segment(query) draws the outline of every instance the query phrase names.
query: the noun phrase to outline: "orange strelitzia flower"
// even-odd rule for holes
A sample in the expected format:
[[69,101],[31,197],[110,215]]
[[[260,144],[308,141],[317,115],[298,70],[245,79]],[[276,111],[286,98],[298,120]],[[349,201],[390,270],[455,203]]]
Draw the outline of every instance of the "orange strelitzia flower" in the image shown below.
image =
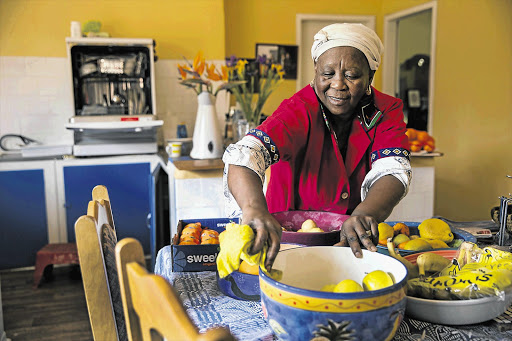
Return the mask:
[[194,57],[193,66],[193,70],[199,74],[200,77],[203,73],[205,68],[205,59],[202,51],[199,51],[195,58]]
[[207,74],[207,78],[213,81],[218,81],[222,79],[221,76],[216,71],[215,65],[212,63],[206,66]]
[[187,77],[187,72],[184,70],[190,70],[186,65],[182,65],[178,64],[178,70],[180,74],[182,79],[185,80]]
[[222,65],[221,68],[221,80],[225,82],[229,81],[229,74],[228,67],[226,65]]

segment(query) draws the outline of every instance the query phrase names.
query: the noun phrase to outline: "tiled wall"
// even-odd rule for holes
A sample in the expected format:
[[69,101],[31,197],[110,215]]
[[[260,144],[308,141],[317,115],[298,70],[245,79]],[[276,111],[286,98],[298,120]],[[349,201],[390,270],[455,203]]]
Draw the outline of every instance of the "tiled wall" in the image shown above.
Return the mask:
[[[63,127],[69,118],[74,115],[71,83],[71,75],[67,58],[29,57],[5,57],[0,57],[0,136],[7,134],[21,134],[47,144],[73,144],[73,136],[71,132]],[[157,114],[159,119],[164,120],[164,126],[159,129],[159,140],[162,145],[166,139],[176,137],[177,124],[187,124],[188,135],[192,137],[197,109],[197,99],[194,91],[178,84],[177,62],[183,63],[177,60],[160,60],[155,63],[156,103]],[[216,106],[220,129],[224,128],[224,115],[228,110],[229,97],[224,91],[218,94]],[[213,61],[218,65],[224,61]]]

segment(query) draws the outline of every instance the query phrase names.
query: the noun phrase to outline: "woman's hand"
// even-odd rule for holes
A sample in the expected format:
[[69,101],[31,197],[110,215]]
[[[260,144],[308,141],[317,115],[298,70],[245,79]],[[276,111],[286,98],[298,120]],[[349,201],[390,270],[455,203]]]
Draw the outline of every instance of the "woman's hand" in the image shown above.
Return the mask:
[[375,245],[378,241],[378,222],[384,221],[391,213],[393,209],[403,195],[405,189],[401,182],[392,175],[386,175],[376,181],[369,190],[366,199],[357,206],[352,213],[350,218],[345,221],[342,227],[340,242],[335,245],[342,246],[350,246],[355,256],[359,258],[362,257],[361,244],[371,251],[378,251]]
[[378,237],[378,224],[374,217],[368,216],[352,216],[343,223],[340,233],[340,242],[335,245],[338,246],[350,246],[354,255],[358,258],[362,258],[361,244],[371,251],[378,251],[374,243]]
[[255,172],[248,168],[234,165],[229,165],[228,180],[227,178],[229,189],[242,210],[242,224],[247,224],[255,230],[256,236],[252,247],[250,253],[255,254],[263,250],[266,243],[268,246],[267,255],[265,263],[265,267],[269,273],[279,250],[282,231],[281,226],[269,212],[263,192],[261,180]]
[[263,250],[264,246],[268,245],[267,255],[264,266],[270,272],[273,263],[279,251],[282,232],[281,226],[274,217],[270,214],[266,208],[256,208],[250,207],[243,210],[242,223],[250,226],[254,229],[256,234],[254,242],[251,249],[248,253],[255,254]]

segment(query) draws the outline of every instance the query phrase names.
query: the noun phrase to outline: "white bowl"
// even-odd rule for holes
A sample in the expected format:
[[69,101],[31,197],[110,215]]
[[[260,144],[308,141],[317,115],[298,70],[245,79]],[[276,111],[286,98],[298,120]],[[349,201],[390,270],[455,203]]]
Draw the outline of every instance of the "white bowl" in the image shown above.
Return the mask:
[[[500,315],[505,312],[512,302],[512,291],[508,291],[502,298],[498,296],[464,300],[437,300],[420,298],[407,296],[407,300],[406,315],[415,319],[443,325],[464,325],[480,323],[490,320]],[[426,252],[436,253],[450,260],[456,257],[458,252],[457,250],[445,250],[434,250]],[[415,265],[418,256],[424,252],[404,256]]]
[[512,302],[512,292],[508,292],[503,299],[496,296],[477,299],[473,299],[456,301],[446,301],[425,299],[407,296],[407,301],[406,314],[410,317],[419,320],[438,324],[449,325],[465,325],[481,323],[492,319],[500,315],[505,312]]

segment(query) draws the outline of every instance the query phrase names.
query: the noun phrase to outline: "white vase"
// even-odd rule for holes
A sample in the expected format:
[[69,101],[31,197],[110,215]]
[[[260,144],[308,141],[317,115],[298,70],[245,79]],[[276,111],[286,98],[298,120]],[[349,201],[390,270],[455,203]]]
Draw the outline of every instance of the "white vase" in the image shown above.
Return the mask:
[[216,113],[215,104],[215,98],[209,92],[203,92],[198,95],[198,107],[193,136],[193,147],[190,153],[191,158],[198,159],[213,159],[222,157],[224,150],[222,135],[221,135]]

